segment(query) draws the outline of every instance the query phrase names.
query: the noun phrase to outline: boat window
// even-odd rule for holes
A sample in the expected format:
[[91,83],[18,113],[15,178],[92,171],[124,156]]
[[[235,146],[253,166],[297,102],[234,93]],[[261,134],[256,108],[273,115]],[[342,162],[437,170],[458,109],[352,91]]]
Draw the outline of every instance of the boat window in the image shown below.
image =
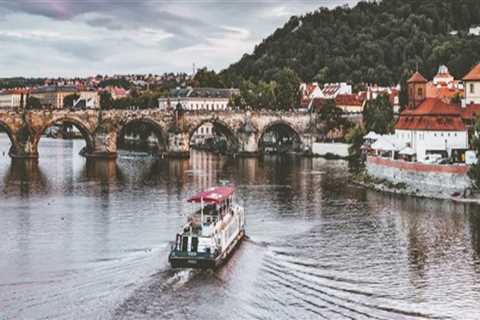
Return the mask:
[[188,237],[183,237],[182,242],[182,251],[188,251]]
[[191,252],[197,252],[198,248],[198,238],[196,237],[192,237],[191,246]]

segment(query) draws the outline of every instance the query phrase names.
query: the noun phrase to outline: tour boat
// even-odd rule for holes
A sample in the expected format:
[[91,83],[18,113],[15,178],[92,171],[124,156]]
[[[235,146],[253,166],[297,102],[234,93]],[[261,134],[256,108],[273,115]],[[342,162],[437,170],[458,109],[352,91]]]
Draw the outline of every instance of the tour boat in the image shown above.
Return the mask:
[[235,204],[234,199],[235,189],[232,187],[222,186],[208,189],[195,195],[186,201],[195,204],[200,205],[200,208],[189,217],[187,222],[176,235],[176,239],[169,256],[169,261],[172,267],[177,268],[214,268],[226,261],[232,253],[245,234],[245,219],[244,208]]

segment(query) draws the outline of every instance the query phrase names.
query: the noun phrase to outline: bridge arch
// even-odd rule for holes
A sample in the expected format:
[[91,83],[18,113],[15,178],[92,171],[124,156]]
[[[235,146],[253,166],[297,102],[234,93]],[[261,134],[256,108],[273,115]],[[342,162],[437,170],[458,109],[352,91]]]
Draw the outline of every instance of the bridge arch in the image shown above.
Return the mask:
[[288,137],[294,141],[292,146],[295,150],[300,148],[302,143],[301,136],[297,129],[290,123],[284,120],[275,120],[265,126],[261,132],[257,141],[258,146],[258,150],[261,152],[265,151],[269,144],[265,140],[267,134],[273,132],[281,133],[280,137]]
[[0,132],[2,132],[2,131],[6,133],[9,139],[11,144],[9,152],[10,155],[14,155],[17,154],[17,148],[18,148],[14,133],[10,126],[5,122],[1,120],[0,121]]
[[233,151],[238,151],[240,146],[240,142],[238,138],[234,129],[228,124],[226,122],[216,118],[209,119],[205,119],[194,123],[191,127],[188,133],[188,140],[190,144],[193,137],[199,128],[206,124],[212,124],[214,130],[215,130],[226,138],[230,144],[230,149]]
[[133,126],[147,126],[149,130],[148,133],[153,133],[157,139],[157,148],[159,153],[166,152],[168,149],[168,135],[161,124],[155,120],[151,118],[145,117],[137,118],[128,119],[121,123],[119,128],[117,131],[117,148],[122,143],[125,136],[129,130],[133,130]]
[[68,116],[59,116],[49,121],[38,130],[35,136],[35,148],[38,149],[38,145],[42,136],[46,131],[49,128],[58,123],[71,125],[79,130],[86,144],[86,152],[88,153],[94,151],[94,139],[93,134],[89,128],[87,124],[84,123],[80,120],[74,117]]

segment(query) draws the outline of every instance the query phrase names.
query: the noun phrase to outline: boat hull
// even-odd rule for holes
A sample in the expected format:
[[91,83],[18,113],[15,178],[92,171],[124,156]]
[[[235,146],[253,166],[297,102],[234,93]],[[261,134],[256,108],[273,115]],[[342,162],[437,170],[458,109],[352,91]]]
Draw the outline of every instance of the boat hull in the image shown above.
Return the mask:
[[237,236],[223,252],[216,257],[196,256],[178,256],[171,252],[169,258],[169,262],[173,268],[188,268],[207,269],[211,269],[216,268],[220,266],[228,260],[238,246],[242,239],[244,238],[245,234],[244,230],[241,230]]

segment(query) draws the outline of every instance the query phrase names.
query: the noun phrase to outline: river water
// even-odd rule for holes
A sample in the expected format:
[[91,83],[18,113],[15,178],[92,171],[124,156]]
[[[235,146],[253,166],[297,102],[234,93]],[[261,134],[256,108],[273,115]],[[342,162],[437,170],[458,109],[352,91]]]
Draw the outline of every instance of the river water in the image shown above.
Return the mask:
[[[8,156],[9,140],[4,134],[0,137],[0,319],[398,319],[480,319],[480,207],[387,195],[365,190],[350,184],[346,162],[299,158],[229,159],[202,153],[193,153],[190,159],[166,161],[125,153],[115,162],[88,162],[77,154],[85,143],[79,140],[71,141],[42,138],[39,163],[12,162]],[[239,202],[246,207],[248,240],[244,241],[227,264],[218,271],[171,270],[167,262],[170,242],[192,208],[184,200],[194,192],[215,184],[227,179],[237,185]]]

